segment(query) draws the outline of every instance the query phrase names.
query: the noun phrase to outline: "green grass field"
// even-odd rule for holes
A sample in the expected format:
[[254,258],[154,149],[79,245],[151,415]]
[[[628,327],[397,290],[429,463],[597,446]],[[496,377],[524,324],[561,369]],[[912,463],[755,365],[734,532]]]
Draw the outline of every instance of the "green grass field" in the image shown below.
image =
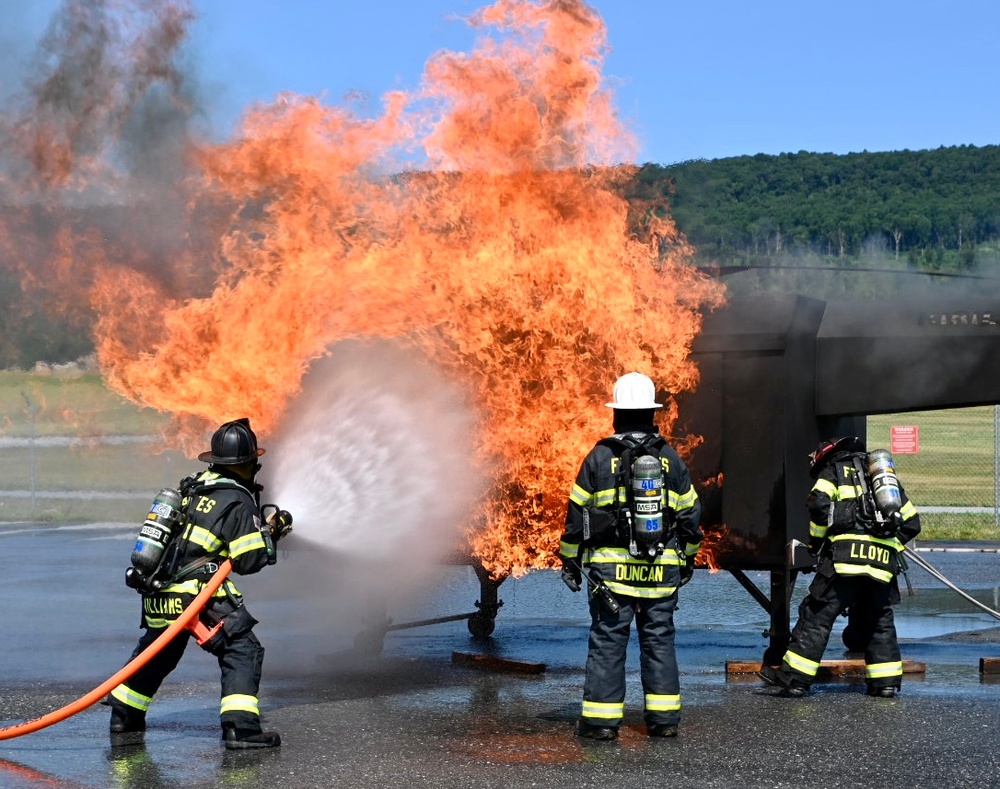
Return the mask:
[[[0,372],[0,521],[36,520],[57,522],[98,520],[140,521],[158,487],[172,485],[198,465],[177,452],[167,452],[154,440],[139,440],[159,435],[165,418],[151,409],[142,409],[108,390],[97,373],[70,375],[34,375],[22,372]],[[919,433],[919,451],[915,454],[894,454],[897,471],[917,508],[955,506],[990,508],[986,513],[923,512],[923,539],[957,539],[1000,540],[995,508],[995,408],[985,407],[876,416],[868,419],[868,447],[890,449],[891,426],[917,426]],[[104,498],[95,499],[85,494],[98,490]],[[60,494],[45,497],[42,491]]]
[[[891,426],[914,426],[918,428],[918,452],[914,454],[894,453],[896,470],[910,497],[918,507],[996,507],[996,409],[992,406],[875,416],[868,419],[867,447],[891,449]],[[988,513],[924,513],[921,519],[923,527],[922,538],[1000,540],[995,509]]]
[[151,409],[143,409],[108,390],[97,373],[34,375],[23,372],[0,372],[0,521],[142,521],[158,487],[175,484],[189,470],[190,462],[177,452],[166,452],[154,438],[159,435],[165,418]]

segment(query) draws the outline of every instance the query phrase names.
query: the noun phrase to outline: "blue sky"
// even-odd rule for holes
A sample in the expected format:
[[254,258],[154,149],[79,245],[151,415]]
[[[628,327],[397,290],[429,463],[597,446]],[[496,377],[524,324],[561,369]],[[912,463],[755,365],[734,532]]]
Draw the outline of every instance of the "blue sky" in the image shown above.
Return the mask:
[[[999,1],[983,0],[840,0],[836,3],[812,3],[799,0],[590,0],[607,25],[610,51],[604,66],[605,79],[614,87],[618,112],[642,142],[638,160],[667,164],[690,159],[801,151],[845,153],[1000,143]],[[212,121],[226,129],[248,103],[271,100],[282,91],[319,96],[326,104],[342,104],[344,95],[355,90],[377,98],[386,90],[418,87],[427,57],[441,49],[468,51],[476,33],[461,19],[486,3],[474,0],[192,0],[198,18],[191,30],[191,55],[208,94]],[[41,0],[28,12],[19,0],[0,0],[0,10],[39,27],[58,2]]]

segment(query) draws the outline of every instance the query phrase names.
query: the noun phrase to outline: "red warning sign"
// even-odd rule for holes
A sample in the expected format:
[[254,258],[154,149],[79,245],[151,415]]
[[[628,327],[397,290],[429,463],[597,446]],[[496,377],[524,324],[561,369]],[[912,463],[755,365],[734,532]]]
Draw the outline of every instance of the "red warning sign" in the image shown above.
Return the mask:
[[891,446],[890,451],[893,454],[916,454],[919,450],[919,426],[891,426],[890,431]]

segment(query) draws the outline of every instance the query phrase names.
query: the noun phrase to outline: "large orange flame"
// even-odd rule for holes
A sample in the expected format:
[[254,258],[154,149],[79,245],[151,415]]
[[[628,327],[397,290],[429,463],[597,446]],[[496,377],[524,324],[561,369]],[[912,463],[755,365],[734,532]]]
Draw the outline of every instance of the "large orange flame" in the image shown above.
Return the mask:
[[[96,317],[98,360],[109,384],[123,395],[173,415],[172,437],[190,449],[200,447],[207,426],[246,414],[263,435],[276,430],[310,363],[344,339],[393,338],[472,391],[482,418],[476,441],[478,459],[490,475],[489,494],[468,527],[474,553],[497,575],[552,565],[570,487],[583,454],[610,428],[610,413],[603,405],[617,376],[632,369],[646,372],[667,392],[691,390],[698,381],[688,348],[700,328],[700,309],[720,302],[720,289],[690,266],[690,249],[660,206],[637,217],[621,194],[635,167],[618,164],[632,156],[632,143],[600,81],[606,29],[598,15],[580,0],[500,0],[470,17],[484,36],[472,53],[438,53],[428,62],[421,90],[386,94],[382,114],[372,119],[293,94],[248,110],[236,138],[221,144],[185,142],[165,151],[178,154],[165,195],[143,188],[128,206],[134,231],[119,225],[111,242],[96,231],[48,242],[31,258],[84,284]],[[66,194],[75,176],[94,178],[93,146],[72,146],[69,133],[53,133],[51,111],[32,135],[41,203],[53,207],[57,189],[59,226],[94,227],[90,208],[67,208]],[[174,84],[166,62],[188,13],[182,4],[170,3],[139,41],[144,72]],[[179,234],[150,247],[147,222],[165,222]],[[660,425],[668,432],[677,414],[668,407]],[[97,116],[106,122],[123,114],[107,110]],[[119,90],[96,101],[124,101]]]

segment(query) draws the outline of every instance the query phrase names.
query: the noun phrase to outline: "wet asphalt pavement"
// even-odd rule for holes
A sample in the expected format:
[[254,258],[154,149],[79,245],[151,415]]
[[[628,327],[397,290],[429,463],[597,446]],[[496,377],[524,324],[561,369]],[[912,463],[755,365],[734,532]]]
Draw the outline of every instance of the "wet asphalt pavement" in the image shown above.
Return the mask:
[[[768,616],[728,574],[699,572],[683,592],[677,623],[684,714],[678,739],[650,741],[642,724],[636,647],[630,649],[626,722],[616,743],[583,742],[572,734],[582,690],[587,628],[584,600],[566,591],[555,573],[535,573],[500,585],[501,608],[491,640],[475,643],[462,620],[387,633],[380,654],[351,650],[367,609],[351,596],[352,578],[332,560],[292,545],[275,568],[239,581],[260,624],[256,631],[267,649],[261,695],[265,726],[282,732],[283,746],[274,750],[226,752],[218,739],[218,667],[194,645],[152,703],[145,747],[110,749],[107,734],[108,709],[99,704],[51,727],[0,743],[0,787],[259,788],[268,787],[630,787],[659,784],[681,787],[999,787],[1000,683],[979,674],[980,657],[1000,657],[997,622],[916,568],[910,574],[916,592],[896,609],[904,659],[926,663],[925,675],[907,675],[900,698],[868,699],[857,680],[819,684],[804,700],[773,697],[754,677],[726,676],[727,660],[760,660]],[[99,685],[125,662],[137,638],[138,598],[120,581],[134,537],[134,526],[38,527],[17,524],[0,527],[4,599],[0,726],[10,726],[61,707]],[[480,590],[470,567],[441,567],[437,586],[389,603],[387,612],[397,623],[473,611]],[[921,554],[953,581],[990,607],[997,607],[1000,559],[995,553],[950,552]],[[453,663],[454,652],[484,654],[546,666],[539,675],[489,671]],[[836,632],[825,657],[845,656]]]

